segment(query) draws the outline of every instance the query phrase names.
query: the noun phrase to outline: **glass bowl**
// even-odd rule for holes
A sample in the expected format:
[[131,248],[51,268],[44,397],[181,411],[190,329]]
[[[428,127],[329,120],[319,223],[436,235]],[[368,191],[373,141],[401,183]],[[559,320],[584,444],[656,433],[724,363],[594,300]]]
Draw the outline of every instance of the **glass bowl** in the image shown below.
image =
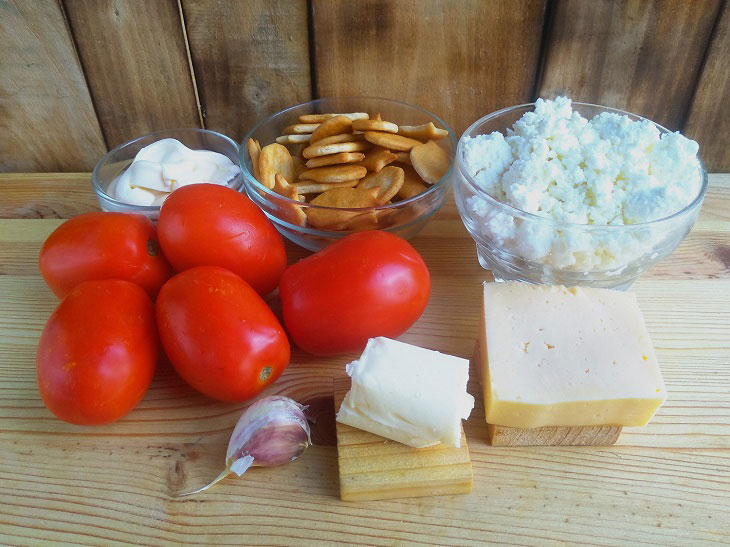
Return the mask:
[[[282,235],[298,245],[316,251],[349,234],[362,229],[381,229],[408,239],[416,235],[443,204],[450,186],[456,143],[454,132],[439,117],[419,107],[393,100],[368,97],[341,97],[320,99],[300,104],[281,111],[260,121],[246,136],[240,148],[240,164],[242,169],[245,189],[251,199],[262,209]],[[373,116],[380,112],[382,119],[401,125],[419,125],[432,121],[436,126],[448,130],[448,136],[437,141],[447,152],[450,165],[448,171],[439,181],[417,196],[380,207],[347,209],[317,206],[286,198],[263,186],[254,178],[251,160],[245,145],[249,138],[257,139],[262,147],[271,143],[282,134],[284,127],[298,122],[300,114],[366,112]],[[304,226],[298,224],[297,217],[311,209],[335,209],[339,211],[348,211],[362,215],[363,222],[355,229],[334,231],[315,228],[304,222]],[[298,145],[289,147],[294,156]]]
[[[140,149],[162,139],[169,138],[176,139],[189,148],[196,150],[208,150],[220,153],[227,157],[238,167],[239,153],[237,142],[224,135],[210,130],[192,128],[184,129],[168,130],[154,133],[131,140],[116,147],[103,156],[92,172],[92,186],[96,194],[100,207],[104,211],[135,213],[142,214],[153,220],[158,220],[160,205],[143,206],[122,202],[107,194],[110,183],[120,175],[132,162]],[[243,178],[240,172],[228,182],[228,186],[238,191],[242,189]]]
[[[645,223],[622,225],[599,225],[567,223],[525,212],[494,198],[478,185],[466,169],[464,143],[465,138],[498,131],[506,135],[506,131],[527,112],[535,109],[532,103],[505,108],[479,119],[466,130],[459,141],[454,176],[454,189],[457,206],[463,222],[476,244],[478,259],[483,268],[491,270],[496,280],[516,280],[534,283],[626,289],[647,269],[673,252],[686,236],[697,219],[708,184],[707,174],[703,164],[699,162],[701,186],[696,198],[683,209],[667,217]],[[573,109],[589,120],[605,111],[627,116],[632,120],[646,120],[640,116],[619,110],[595,105],[573,102]],[[670,133],[663,127],[646,119],[661,133]]]

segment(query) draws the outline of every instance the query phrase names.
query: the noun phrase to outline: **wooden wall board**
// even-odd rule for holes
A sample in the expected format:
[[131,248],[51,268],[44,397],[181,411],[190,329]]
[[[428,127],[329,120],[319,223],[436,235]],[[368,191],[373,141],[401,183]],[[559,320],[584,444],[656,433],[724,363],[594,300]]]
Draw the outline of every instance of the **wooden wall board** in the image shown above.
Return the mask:
[[337,0],[312,0],[316,93],[319,97],[334,96],[376,96],[400,100],[426,108],[445,120],[458,135],[471,123],[480,117],[500,108],[530,101],[538,64],[546,2],[542,0],[501,0],[486,2],[479,0],[463,0],[457,3],[446,0],[370,0],[354,2],[341,2]]
[[90,170],[107,147],[155,130],[205,125],[240,140],[259,118],[317,95],[380,95],[418,104],[440,115],[458,133],[478,117],[502,107],[564,92],[574,99],[627,108],[699,139],[703,158],[711,171],[730,168],[728,96],[728,2],[724,0],[493,0],[363,0],[356,2],[321,0],[1,0],[0,5],[0,71],[0,129],[5,133],[0,152],[0,171],[42,172]]
[[104,151],[104,143],[85,81],[66,22],[57,0],[1,0],[0,5],[0,172],[17,171],[68,171],[91,170]]
[[311,92],[307,0],[248,0],[244,2],[233,0],[185,0],[182,5],[195,75],[200,96],[201,107],[206,128],[221,132],[239,142],[259,119],[289,106],[310,100]]
[[726,2],[718,19],[713,35],[684,130],[688,136],[700,142],[700,156],[704,161],[708,170],[726,172],[730,171],[730,3]]
[[564,93],[576,101],[587,102],[619,108],[641,115],[675,130],[680,129],[693,92],[721,0],[703,0],[695,3],[682,0],[556,0],[548,37],[538,96],[553,97]]
[[135,137],[161,130],[201,126],[177,0],[65,0],[65,7],[102,129],[109,149]]

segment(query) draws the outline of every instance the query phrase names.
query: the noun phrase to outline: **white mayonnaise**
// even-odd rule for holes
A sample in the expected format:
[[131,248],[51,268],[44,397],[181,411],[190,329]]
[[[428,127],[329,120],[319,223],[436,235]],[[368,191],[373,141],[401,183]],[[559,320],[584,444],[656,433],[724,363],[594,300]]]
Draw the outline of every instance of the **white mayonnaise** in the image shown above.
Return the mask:
[[190,149],[176,139],[166,138],[153,143],[141,149],[129,167],[119,176],[112,181],[107,189],[107,194],[119,201],[130,204],[146,206],[161,205],[169,194],[180,187],[197,183],[208,183],[224,185],[240,173],[240,168],[224,155],[213,151]]

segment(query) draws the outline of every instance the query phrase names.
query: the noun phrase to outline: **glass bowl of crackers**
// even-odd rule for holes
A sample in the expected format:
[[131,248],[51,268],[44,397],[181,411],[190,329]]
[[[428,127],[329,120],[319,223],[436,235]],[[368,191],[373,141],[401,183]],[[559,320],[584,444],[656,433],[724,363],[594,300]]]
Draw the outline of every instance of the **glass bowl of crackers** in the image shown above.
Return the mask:
[[408,239],[418,233],[444,202],[450,186],[457,140],[452,130],[437,116],[421,108],[394,100],[365,97],[319,99],[288,108],[262,120],[246,136],[240,148],[240,162],[247,194],[267,215],[282,235],[299,245],[311,250],[318,250],[353,232],[376,229],[388,231]]

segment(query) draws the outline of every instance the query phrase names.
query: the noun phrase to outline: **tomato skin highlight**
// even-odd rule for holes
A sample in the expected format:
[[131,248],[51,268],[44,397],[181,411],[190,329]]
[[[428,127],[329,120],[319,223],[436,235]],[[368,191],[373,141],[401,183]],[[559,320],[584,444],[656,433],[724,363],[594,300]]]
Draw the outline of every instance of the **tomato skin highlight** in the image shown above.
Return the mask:
[[45,405],[61,420],[78,425],[99,425],[116,421],[133,409],[146,393],[154,374],[159,353],[159,347],[152,303],[147,293],[137,285],[123,280],[100,280],[81,282],[64,298],[50,317],[42,333],[36,355],[38,387]]
[[106,279],[120,279],[130,281],[142,287],[154,298],[162,285],[172,274],[172,270],[159,248],[156,230],[152,221],[142,215],[106,212],[93,212],[75,216],[62,224],[46,239],[39,256],[39,269],[46,283],[59,298],[63,297],[82,281]]
[[290,347],[285,332],[272,312],[255,290],[237,275],[223,268],[212,266],[201,266],[186,270],[170,279],[161,289],[156,304],[156,317],[162,343],[169,360],[180,375],[188,384],[209,397],[228,402],[240,402],[253,398],[277,379],[289,363]]
[[212,184],[194,184],[177,189],[165,201],[161,209],[158,224],[158,232],[165,255],[178,272],[197,266],[220,266],[237,274],[263,296],[275,289],[286,266],[285,247],[281,236],[263,212],[246,196],[230,188]]
[[420,255],[410,244],[398,236],[383,231],[367,231],[353,234],[290,266],[283,275],[279,286],[285,326],[295,344],[303,350],[316,355],[334,355],[362,351],[369,338],[379,336],[394,338],[401,335],[420,317],[426,306],[430,292],[430,274]]

